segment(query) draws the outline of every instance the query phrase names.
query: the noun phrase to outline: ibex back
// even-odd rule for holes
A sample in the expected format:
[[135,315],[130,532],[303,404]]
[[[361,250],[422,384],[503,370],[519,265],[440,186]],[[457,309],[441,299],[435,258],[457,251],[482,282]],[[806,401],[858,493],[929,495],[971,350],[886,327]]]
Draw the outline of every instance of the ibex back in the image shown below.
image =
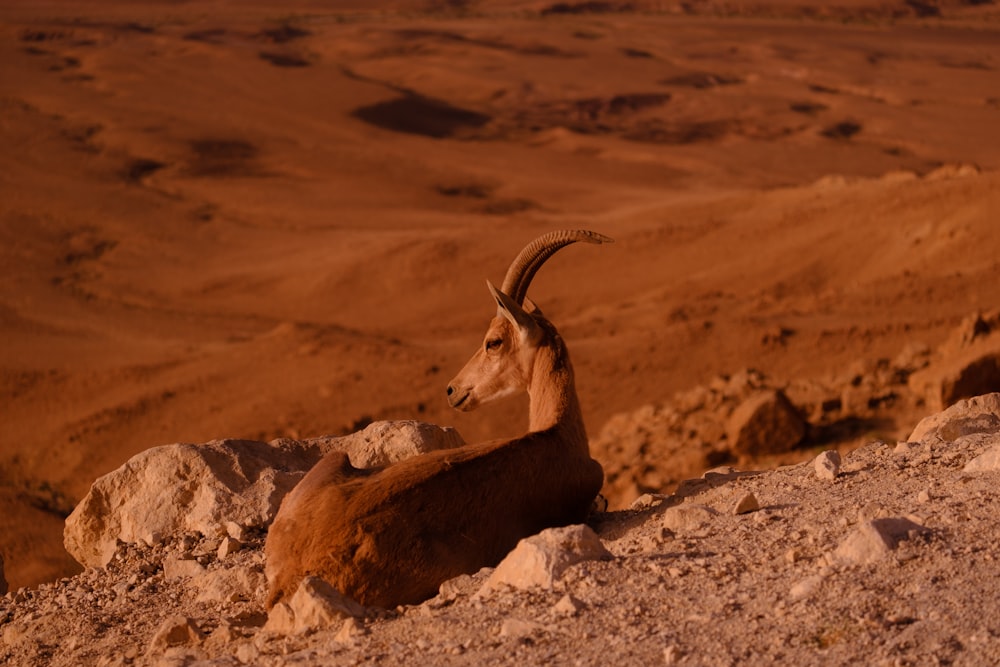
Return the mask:
[[526,389],[530,398],[529,432],[518,439],[489,441],[420,455],[380,469],[355,469],[343,453],[328,454],[284,499],[266,541],[268,608],[292,592],[304,576],[316,575],[364,605],[384,607],[417,603],[434,595],[442,581],[498,563],[521,539],[545,528],[583,522],[604,481],[602,467],[591,458],[568,352],[558,331],[525,296],[531,279],[544,261],[560,248],[577,241],[596,243],[611,242],[610,238],[589,231],[560,231],[544,235],[527,246],[511,265],[500,290],[487,283],[498,308],[479,349],[446,389],[451,406],[464,412],[502,396]]

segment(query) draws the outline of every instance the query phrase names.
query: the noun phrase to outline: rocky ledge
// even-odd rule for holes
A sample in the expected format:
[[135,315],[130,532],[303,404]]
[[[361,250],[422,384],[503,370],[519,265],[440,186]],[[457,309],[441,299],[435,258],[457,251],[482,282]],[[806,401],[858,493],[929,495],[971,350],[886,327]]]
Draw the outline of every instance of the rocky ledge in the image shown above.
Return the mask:
[[[287,604],[265,615],[262,545],[266,526],[224,522],[204,531],[133,527],[134,540],[116,539],[114,548],[92,548],[105,561],[74,577],[0,597],[0,660],[9,665],[188,665],[193,666],[375,664],[677,664],[681,665],[790,664],[1000,664],[1000,526],[1000,393],[962,401],[922,421],[905,442],[871,442],[843,459],[827,451],[809,462],[762,473],[720,468],[680,484],[672,495],[643,495],[628,510],[594,515],[588,525],[549,530],[523,541],[498,567],[444,582],[437,596],[419,605],[387,610],[362,608],[317,579],[307,579]],[[231,483],[232,494],[260,486]],[[184,497],[199,498],[197,484]]]

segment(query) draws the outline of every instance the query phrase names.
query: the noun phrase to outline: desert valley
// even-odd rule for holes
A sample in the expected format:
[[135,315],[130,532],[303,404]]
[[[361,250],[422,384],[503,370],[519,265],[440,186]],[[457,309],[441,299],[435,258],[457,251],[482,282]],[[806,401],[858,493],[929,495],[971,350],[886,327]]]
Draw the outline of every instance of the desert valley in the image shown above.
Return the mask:
[[[455,428],[466,442],[519,435],[527,426],[527,400],[519,396],[463,414],[448,407],[444,388],[479,345],[495,306],[487,290],[526,241],[553,229],[592,229],[616,242],[564,249],[539,272],[529,294],[568,341],[593,457],[605,468],[608,509],[591,523],[620,566],[586,562],[549,592],[472,599],[486,574],[461,582],[431,603],[370,620],[332,653],[297,640],[254,640],[250,630],[147,653],[160,619],[137,621],[138,653],[125,636],[75,624],[118,662],[308,664],[418,659],[418,638],[439,664],[501,664],[513,641],[527,663],[573,664],[573,644],[612,629],[634,647],[663,632],[656,619],[689,629],[747,610],[759,625],[775,607],[764,562],[752,565],[753,581],[738,580],[741,562],[767,555],[801,588],[776,613],[786,620],[815,590],[820,611],[836,611],[836,558],[806,576],[786,572],[837,549],[823,510],[866,521],[913,514],[937,497],[951,498],[935,517],[953,533],[926,538],[924,555],[892,557],[947,579],[950,566],[995,574],[996,546],[956,547],[1000,508],[993,480],[959,472],[987,445],[962,441],[949,451],[896,449],[923,419],[968,396],[1000,391],[1000,7],[988,1],[539,2],[524,0],[350,2],[7,0],[0,10],[0,553],[10,591],[0,621],[0,649],[17,664],[83,664],[98,659],[79,645],[39,652],[30,616],[52,632],[72,602],[134,578],[154,602],[109,594],[104,607],[124,617],[168,603],[145,582],[173,552],[215,554],[212,540],[128,547],[108,570],[86,569],[63,548],[64,521],[98,479],[153,446],[230,438],[297,441],[353,433],[381,420],[416,420]],[[910,629],[909,645],[876,653],[887,664],[988,664],[999,656],[996,633],[955,612],[949,622],[977,630],[920,633],[926,608],[856,609],[851,622],[832,622],[792,646],[822,648],[832,662],[847,664],[867,654],[854,638]],[[742,404],[762,390],[781,392],[801,420],[801,434],[788,446],[760,452],[740,449],[733,432]],[[682,521],[665,544],[660,516],[682,498],[723,511],[739,489],[765,501],[748,526],[725,513],[727,537]],[[646,651],[609,650],[622,658],[700,664],[753,662],[727,639],[705,645],[674,635]],[[840,452],[846,474],[817,492],[796,476],[823,451]],[[882,562],[850,584],[899,591],[914,581]],[[628,595],[651,584],[691,607],[685,616]],[[261,535],[248,535],[239,566],[259,569]],[[494,646],[469,640],[477,623],[507,628]],[[767,645],[751,652],[761,663],[805,655]],[[247,628],[263,625],[256,597],[237,612]],[[758,544],[771,526],[804,548]],[[724,484],[683,485],[710,469],[723,470]],[[705,589],[732,588],[696,599],[683,587],[687,575]],[[597,602],[604,583],[621,590],[622,602]],[[580,664],[596,662],[597,648],[581,649]]]

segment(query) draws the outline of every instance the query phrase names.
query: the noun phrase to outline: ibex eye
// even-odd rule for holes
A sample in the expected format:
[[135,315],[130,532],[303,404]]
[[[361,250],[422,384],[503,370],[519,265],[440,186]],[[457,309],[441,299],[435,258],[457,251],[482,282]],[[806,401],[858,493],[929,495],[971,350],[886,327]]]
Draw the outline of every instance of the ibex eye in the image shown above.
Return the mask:
[[485,344],[485,349],[488,351],[492,351],[500,348],[503,342],[501,338],[489,339]]

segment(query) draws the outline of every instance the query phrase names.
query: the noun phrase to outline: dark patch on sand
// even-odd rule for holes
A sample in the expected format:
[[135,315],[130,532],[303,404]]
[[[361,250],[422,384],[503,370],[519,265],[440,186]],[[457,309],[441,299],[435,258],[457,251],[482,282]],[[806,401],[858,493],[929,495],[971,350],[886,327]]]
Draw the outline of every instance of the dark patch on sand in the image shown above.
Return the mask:
[[477,112],[453,106],[445,102],[429,98],[417,94],[410,93],[395,99],[358,108],[351,112],[353,116],[369,124],[392,131],[435,138],[447,138],[457,136],[464,131],[481,128],[491,120],[490,116]]

